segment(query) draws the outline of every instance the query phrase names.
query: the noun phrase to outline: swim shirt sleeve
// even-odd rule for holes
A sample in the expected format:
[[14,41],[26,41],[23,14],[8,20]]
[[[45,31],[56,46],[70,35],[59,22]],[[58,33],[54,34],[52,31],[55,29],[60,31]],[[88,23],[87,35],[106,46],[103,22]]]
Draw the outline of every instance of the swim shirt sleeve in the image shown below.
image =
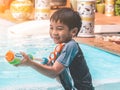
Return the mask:
[[64,66],[68,67],[71,63],[78,52],[78,47],[77,43],[73,40],[71,41],[70,41],[67,43],[65,45],[62,51],[61,50],[61,54],[58,56],[57,61],[64,65]]

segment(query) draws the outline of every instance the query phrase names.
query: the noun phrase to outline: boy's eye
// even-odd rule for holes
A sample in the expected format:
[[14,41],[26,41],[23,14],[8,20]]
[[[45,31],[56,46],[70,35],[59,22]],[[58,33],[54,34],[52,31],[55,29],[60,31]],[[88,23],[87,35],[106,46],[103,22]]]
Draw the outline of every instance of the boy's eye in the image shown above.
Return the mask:
[[61,30],[59,31],[64,30],[64,27],[58,26],[60,27],[53,28],[55,27],[51,27],[48,29],[53,30]]
[[57,27],[57,30],[63,30],[65,28],[61,27]]
[[50,30],[53,30],[53,27],[50,27]]

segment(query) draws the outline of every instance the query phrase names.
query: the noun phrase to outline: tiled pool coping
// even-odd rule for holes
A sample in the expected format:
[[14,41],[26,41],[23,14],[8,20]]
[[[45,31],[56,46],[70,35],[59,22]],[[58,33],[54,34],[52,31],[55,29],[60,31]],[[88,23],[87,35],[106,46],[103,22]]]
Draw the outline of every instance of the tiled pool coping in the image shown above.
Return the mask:
[[120,49],[120,44],[117,44],[113,42],[105,41],[100,38],[86,38],[76,37],[75,40],[80,43],[82,43],[93,46],[94,47],[96,47],[104,50],[114,54],[117,55],[119,55],[120,57],[120,51],[119,47]]

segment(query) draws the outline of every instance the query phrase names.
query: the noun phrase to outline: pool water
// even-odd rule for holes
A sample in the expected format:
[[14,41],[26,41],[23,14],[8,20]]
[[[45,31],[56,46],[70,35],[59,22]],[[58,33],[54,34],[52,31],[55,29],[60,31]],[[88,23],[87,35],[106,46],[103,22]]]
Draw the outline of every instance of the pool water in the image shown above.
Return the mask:
[[[1,55],[0,60],[0,90],[3,89],[7,90],[6,89],[10,90],[11,87],[11,90],[17,89],[20,90],[28,89],[43,90],[41,89],[46,90],[54,90],[55,87],[56,89],[60,87],[61,88],[60,84],[54,79],[51,79],[39,73],[33,69],[29,67],[16,67],[10,64],[6,61],[4,56],[7,51],[9,50],[13,50],[15,52],[24,51],[24,52],[32,54],[35,57],[48,57],[49,53],[50,52],[51,52],[54,45],[48,37],[46,38],[27,36],[29,37],[15,38],[8,38],[7,41],[2,39],[3,42],[0,42],[0,47],[3,47],[1,48],[0,49],[1,52],[0,57]],[[49,45],[49,49],[48,47]]]
[[119,73],[120,69],[120,56],[114,55],[105,51],[103,51],[97,48],[88,46],[86,45],[80,44],[81,47],[85,56],[87,63],[90,69],[90,71],[92,75],[95,88],[95,90],[120,90],[120,71]]

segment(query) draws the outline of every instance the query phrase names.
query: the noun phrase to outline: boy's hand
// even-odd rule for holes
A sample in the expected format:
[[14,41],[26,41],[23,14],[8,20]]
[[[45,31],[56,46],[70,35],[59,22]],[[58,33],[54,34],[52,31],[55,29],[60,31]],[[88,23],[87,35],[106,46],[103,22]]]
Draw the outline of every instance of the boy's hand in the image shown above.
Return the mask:
[[30,58],[26,53],[22,52],[20,52],[22,55],[23,56],[23,60],[22,60],[20,65],[27,66],[29,66],[32,60]]

